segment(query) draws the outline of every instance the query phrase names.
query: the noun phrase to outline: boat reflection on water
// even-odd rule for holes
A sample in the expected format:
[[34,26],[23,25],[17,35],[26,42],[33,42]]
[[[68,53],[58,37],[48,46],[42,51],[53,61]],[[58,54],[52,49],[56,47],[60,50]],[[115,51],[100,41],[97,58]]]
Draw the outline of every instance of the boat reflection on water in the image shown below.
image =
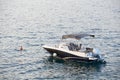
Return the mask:
[[56,63],[64,64],[70,67],[74,67],[79,69],[83,69],[84,67],[84,70],[89,70],[90,72],[93,71],[97,72],[101,72],[102,68],[103,68],[107,65],[105,64],[98,63],[94,63],[80,62],[75,61],[71,60],[73,61],[70,60],[66,61],[60,58],[51,56],[47,56],[49,57],[47,58],[49,62]]

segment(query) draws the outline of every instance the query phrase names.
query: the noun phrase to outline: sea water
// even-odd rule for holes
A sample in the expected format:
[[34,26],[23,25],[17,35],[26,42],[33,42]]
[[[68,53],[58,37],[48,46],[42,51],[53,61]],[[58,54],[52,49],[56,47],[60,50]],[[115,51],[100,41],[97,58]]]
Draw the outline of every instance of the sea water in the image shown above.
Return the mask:
[[[0,0],[0,80],[119,80],[120,78],[120,0]],[[80,33],[84,33],[95,34],[96,37],[92,39],[86,38],[81,40],[87,45],[92,46],[101,50],[101,52],[105,55],[105,59],[108,63],[104,65],[90,65],[81,63],[71,62],[63,62],[55,59],[51,59],[50,54],[41,47],[45,44],[58,44],[61,40],[61,36],[65,34],[74,33]],[[19,50],[22,45],[23,50]]]

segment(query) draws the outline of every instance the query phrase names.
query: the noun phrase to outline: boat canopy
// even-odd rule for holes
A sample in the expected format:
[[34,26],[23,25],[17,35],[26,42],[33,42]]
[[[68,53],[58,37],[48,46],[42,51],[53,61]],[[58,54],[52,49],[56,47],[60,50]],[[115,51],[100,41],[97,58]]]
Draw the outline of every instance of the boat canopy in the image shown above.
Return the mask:
[[87,34],[82,34],[78,33],[80,34],[73,34],[63,35],[62,38],[63,39],[73,38],[79,40],[82,38],[89,36],[91,37],[95,37],[95,35]]

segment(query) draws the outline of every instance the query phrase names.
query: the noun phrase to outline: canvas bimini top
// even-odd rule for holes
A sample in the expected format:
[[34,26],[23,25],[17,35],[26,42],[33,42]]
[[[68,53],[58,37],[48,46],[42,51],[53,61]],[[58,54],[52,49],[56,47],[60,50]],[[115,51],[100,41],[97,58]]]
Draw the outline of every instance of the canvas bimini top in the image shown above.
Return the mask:
[[89,36],[91,37],[95,37],[95,35],[88,34],[84,34],[78,33],[80,34],[73,34],[63,35],[62,38],[63,39],[73,38],[79,40],[82,38]]

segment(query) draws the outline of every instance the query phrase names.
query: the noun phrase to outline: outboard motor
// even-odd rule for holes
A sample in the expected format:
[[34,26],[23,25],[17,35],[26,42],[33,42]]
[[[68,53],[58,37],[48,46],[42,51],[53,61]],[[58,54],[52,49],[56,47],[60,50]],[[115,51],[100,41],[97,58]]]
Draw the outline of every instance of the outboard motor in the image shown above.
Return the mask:
[[93,48],[93,56],[99,59],[102,59],[101,53],[99,49],[95,48]]
[[104,58],[101,54],[100,50],[96,48],[93,48],[93,56],[97,58],[99,62],[104,63],[105,65],[106,61],[104,59]]

